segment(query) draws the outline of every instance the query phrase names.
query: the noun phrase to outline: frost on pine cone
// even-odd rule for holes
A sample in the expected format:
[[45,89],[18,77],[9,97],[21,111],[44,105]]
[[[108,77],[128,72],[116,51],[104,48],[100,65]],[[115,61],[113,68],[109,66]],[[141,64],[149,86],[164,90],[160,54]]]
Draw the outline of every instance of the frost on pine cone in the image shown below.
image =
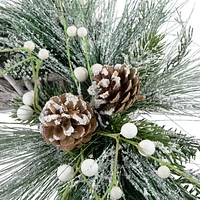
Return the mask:
[[95,109],[101,113],[99,114],[105,114],[110,115],[114,113],[119,113],[129,108],[138,98],[137,93],[138,95],[139,85],[139,79],[136,75],[137,72],[135,68],[128,68],[125,64],[121,65],[118,64],[113,67],[114,66],[103,66],[101,70],[94,73],[92,86],[90,86],[88,90],[89,94],[94,96],[93,102],[94,104]]
[[86,143],[90,140],[92,136],[92,132],[94,132],[97,127],[97,122],[93,112],[88,102],[86,102],[80,97],[74,95],[70,93],[66,93],[59,96],[55,96],[50,99],[45,105],[41,113],[40,117],[41,127],[41,131],[45,140],[55,146],[60,146],[61,150],[69,151],[79,147],[84,143]]

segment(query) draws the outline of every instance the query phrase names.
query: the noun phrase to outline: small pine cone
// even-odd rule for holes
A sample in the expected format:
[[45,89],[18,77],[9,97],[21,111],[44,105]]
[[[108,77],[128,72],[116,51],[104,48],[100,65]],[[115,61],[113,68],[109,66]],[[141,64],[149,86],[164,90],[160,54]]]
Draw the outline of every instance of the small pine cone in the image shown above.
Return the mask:
[[40,116],[41,127],[41,131],[45,140],[46,141],[54,146],[60,146],[61,149],[65,151],[69,151],[79,147],[84,143],[87,143],[91,138],[93,133],[97,127],[97,122],[94,114],[89,103],[84,101],[81,97],[74,95],[70,93],[66,93],[59,96],[55,96],[51,98],[46,104],[43,109]]
[[113,67],[111,66],[103,66],[103,67],[100,72],[95,73],[93,77],[93,81],[92,86],[89,87],[88,91],[90,95],[94,96],[93,102],[94,104],[95,109],[101,113],[99,114],[105,114],[110,115],[114,113],[119,113],[129,108],[138,98],[137,94],[139,89],[139,79],[136,75],[137,72],[135,68],[128,68],[125,64],[121,65],[118,64]]

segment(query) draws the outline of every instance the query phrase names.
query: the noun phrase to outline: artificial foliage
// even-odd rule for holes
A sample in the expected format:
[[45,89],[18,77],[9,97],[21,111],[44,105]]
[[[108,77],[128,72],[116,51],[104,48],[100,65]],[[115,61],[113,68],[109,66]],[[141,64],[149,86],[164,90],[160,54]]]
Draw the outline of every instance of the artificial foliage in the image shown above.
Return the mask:
[[[165,115],[174,114],[199,117],[200,109],[199,103],[200,65],[198,52],[193,52],[189,49],[192,42],[192,28],[182,21],[179,11],[182,5],[178,5],[172,0],[125,0],[122,14],[118,14],[117,5],[121,1],[111,0],[18,0],[11,0],[0,5],[0,57],[3,69],[1,76],[8,74],[17,79],[28,78],[33,86],[32,96],[28,95],[14,99],[12,104],[13,112],[12,117],[27,127],[23,128],[12,128],[8,125],[0,128],[0,143],[1,161],[0,178],[1,182],[0,193],[0,199],[7,200],[30,200],[34,199],[43,200],[78,200],[93,199],[97,200],[112,199],[137,200],[195,200],[200,198],[200,170],[189,170],[184,166],[193,160],[200,149],[200,144],[199,140],[172,129],[167,129],[141,117],[144,113],[150,115],[156,113]],[[98,172],[88,176],[82,169],[82,163],[89,158],[97,163]],[[64,164],[71,167],[73,174],[69,174],[70,179],[63,183],[57,174],[58,167]],[[121,127],[133,123],[137,130],[131,137],[131,130],[124,134]],[[164,178],[160,178],[157,168],[164,166],[171,172]],[[168,37],[175,26],[178,34],[171,41]],[[170,21],[176,14],[175,23],[167,27],[163,26]],[[27,117],[27,111],[24,106],[28,107],[32,115]],[[148,144],[143,148],[142,142]]]

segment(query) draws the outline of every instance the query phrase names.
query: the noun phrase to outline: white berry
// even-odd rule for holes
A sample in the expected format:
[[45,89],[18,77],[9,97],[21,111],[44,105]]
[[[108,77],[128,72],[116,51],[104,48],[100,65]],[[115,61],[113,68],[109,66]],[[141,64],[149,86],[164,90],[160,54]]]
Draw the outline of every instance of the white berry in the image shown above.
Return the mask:
[[67,28],[67,33],[69,37],[73,37],[77,35],[77,30],[76,26],[71,26]]
[[165,179],[169,177],[170,175],[170,169],[166,166],[160,166],[157,171],[157,174],[160,178]]
[[35,44],[31,41],[26,41],[24,44],[24,48],[28,48],[31,52],[32,51],[35,49]]
[[135,124],[131,123],[127,123],[125,124],[121,127],[121,131],[120,134],[125,137],[125,138],[130,139],[134,138],[137,134],[138,130]]
[[80,27],[77,31],[78,36],[82,38],[86,37],[87,35],[87,29],[84,27]]
[[33,91],[29,91],[24,94],[22,98],[24,104],[29,106],[33,105],[34,101],[34,91],[32,90]]
[[98,73],[102,70],[103,66],[102,65],[97,63],[97,64],[92,65],[91,68],[92,73],[95,75],[100,74]]
[[83,161],[81,165],[81,170],[84,175],[90,177],[96,175],[98,172],[98,165],[96,161],[92,159],[87,159]]
[[117,186],[116,186],[112,187],[112,188],[110,192],[110,195],[112,199],[116,200],[121,198],[123,193],[121,189]]
[[87,80],[88,76],[88,72],[86,68],[82,67],[79,67],[74,70],[74,74],[78,82],[83,82]]
[[58,179],[62,181],[63,182],[69,181],[72,177],[73,178],[74,171],[73,167],[70,166],[66,164],[64,164],[62,165],[57,168],[57,175]]
[[44,60],[48,58],[49,56],[49,51],[45,49],[40,49],[39,54],[38,52],[38,57],[42,60]]
[[33,111],[31,107],[27,105],[23,105],[19,107],[17,111],[17,117],[22,120],[26,120],[30,119],[33,114]]
[[143,152],[142,153],[139,149],[139,153],[144,156],[153,155],[155,151],[155,145],[152,141],[148,140],[142,140],[138,145],[141,147]]

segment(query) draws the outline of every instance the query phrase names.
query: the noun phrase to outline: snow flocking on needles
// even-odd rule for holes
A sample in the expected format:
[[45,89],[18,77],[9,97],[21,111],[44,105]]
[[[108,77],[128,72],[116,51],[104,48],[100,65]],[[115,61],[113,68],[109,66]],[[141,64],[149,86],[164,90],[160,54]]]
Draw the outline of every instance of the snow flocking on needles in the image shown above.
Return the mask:
[[[13,153],[13,145],[16,149],[15,153],[24,153],[23,162],[27,164],[27,169],[20,165],[14,170],[21,169],[8,179],[2,177],[3,187],[0,198],[12,199],[31,199],[35,196],[39,199],[46,199],[54,194],[55,188],[59,185],[57,197],[61,199],[134,199],[138,199],[142,196],[146,199],[194,199],[198,197],[199,180],[195,173],[184,170],[184,163],[194,157],[199,147],[198,141],[172,130],[168,130],[144,119],[131,118],[137,111],[151,114],[152,110],[161,113],[185,113],[200,109],[190,94],[191,91],[198,91],[198,67],[187,69],[189,65],[197,63],[188,56],[188,49],[191,39],[191,30],[183,26],[177,39],[178,45],[171,48],[164,39],[166,35],[158,31],[160,27],[174,12],[172,2],[164,0],[160,1],[131,1],[127,0],[120,20],[116,18],[115,8],[116,4],[115,0],[106,1],[102,0],[94,1],[41,1],[34,0],[30,2],[25,0],[17,6],[11,9],[6,7],[2,9],[7,20],[0,18],[6,25],[0,30],[8,30],[0,37],[4,45],[11,48],[0,51],[4,53],[11,51],[20,53],[21,57],[9,58],[4,66],[5,70],[1,75],[8,73],[19,78],[29,74],[34,87],[33,104],[29,105],[20,99],[14,101],[15,112],[12,116],[16,118],[21,106],[29,106],[33,113],[28,114],[28,109],[23,111],[25,118],[18,116],[24,124],[38,125],[40,119],[40,133],[29,129],[19,130],[13,130],[14,134],[2,135],[2,160],[7,160],[11,165],[13,158],[18,159]],[[62,173],[62,185],[56,175],[61,166],[70,166],[68,173]],[[29,173],[19,179],[21,173],[31,169],[34,165],[34,170],[31,178]],[[189,183],[193,186],[193,190],[184,189],[182,183]],[[84,161],[91,161],[86,166],[81,168]],[[87,173],[88,166],[95,168]],[[5,172],[11,171],[7,166]],[[20,185],[16,190],[15,183]],[[176,174],[179,178],[169,175]],[[12,22],[7,24],[11,18]]]

